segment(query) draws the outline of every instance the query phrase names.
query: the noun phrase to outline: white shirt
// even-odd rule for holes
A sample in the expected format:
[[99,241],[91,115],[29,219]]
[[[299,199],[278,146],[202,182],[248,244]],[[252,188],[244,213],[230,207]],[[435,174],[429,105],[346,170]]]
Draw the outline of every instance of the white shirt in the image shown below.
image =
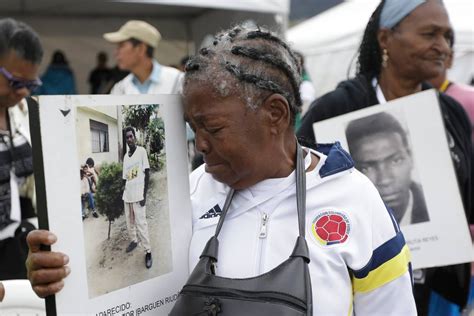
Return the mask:
[[[174,68],[161,65],[159,65],[160,71],[155,73],[157,74],[156,79],[151,73],[149,80],[151,80],[147,93],[148,94],[167,94],[174,93],[172,94],[180,93],[183,77],[183,73]],[[134,83],[135,75],[131,73],[123,79],[115,84],[111,91],[111,95],[129,95],[142,94]],[[153,59],[154,69],[157,67],[158,63]]]
[[81,182],[81,195],[83,195],[90,192],[90,188],[89,179],[85,176],[80,180]]
[[[310,254],[310,269],[313,299],[313,315],[417,315],[414,301],[408,264],[409,252],[402,235],[394,219],[387,210],[376,189],[368,179],[340,157],[340,153],[325,155],[314,151],[320,158],[318,167],[306,175],[307,194],[306,237]],[[234,278],[252,277],[269,271],[288,258],[292,251],[298,234],[298,227],[295,194],[295,172],[289,177],[277,180],[272,192],[253,190],[255,196],[247,189],[236,192],[219,236],[219,252],[216,275]],[[191,198],[193,209],[193,234],[190,246],[189,266],[192,271],[198,261],[205,244],[214,233],[219,216],[217,210],[222,208],[228,189],[225,185],[214,180],[201,166],[191,174]],[[340,221],[343,235],[328,243],[321,239],[315,230],[322,220],[331,216]],[[399,249],[391,254],[389,249]],[[266,233],[262,239],[262,228]]]
[[126,180],[125,189],[123,195],[123,200],[128,203],[138,202],[144,199],[145,170],[150,168],[148,159],[146,151],[142,146],[137,146],[134,153],[131,157],[127,153],[124,158],[123,165],[123,179]]

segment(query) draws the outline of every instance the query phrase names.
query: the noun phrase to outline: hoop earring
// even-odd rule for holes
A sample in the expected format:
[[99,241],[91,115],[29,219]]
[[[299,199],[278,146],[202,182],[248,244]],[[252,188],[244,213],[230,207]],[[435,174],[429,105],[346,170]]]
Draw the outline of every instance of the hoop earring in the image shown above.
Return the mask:
[[385,68],[387,67],[388,60],[389,58],[388,53],[386,49],[383,49],[382,60],[382,67]]

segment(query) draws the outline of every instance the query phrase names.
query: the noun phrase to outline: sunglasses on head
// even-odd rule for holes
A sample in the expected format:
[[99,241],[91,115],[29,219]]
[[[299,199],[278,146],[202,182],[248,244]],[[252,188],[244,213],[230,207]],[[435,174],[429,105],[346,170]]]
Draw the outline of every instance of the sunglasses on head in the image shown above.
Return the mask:
[[14,76],[8,71],[3,67],[0,67],[0,73],[8,80],[10,87],[11,87],[16,90],[24,88],[26,88],[31,92],[33,91],[42,85],[41,79],[27,80],[19,78],[18,78]]

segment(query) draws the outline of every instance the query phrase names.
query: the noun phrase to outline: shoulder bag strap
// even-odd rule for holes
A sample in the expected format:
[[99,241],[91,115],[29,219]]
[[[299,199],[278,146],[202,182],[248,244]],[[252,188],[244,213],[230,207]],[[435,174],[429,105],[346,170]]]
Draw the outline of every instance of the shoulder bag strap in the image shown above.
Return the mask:
[[[306,185],[303,150],[297,141],[296,166],[296,190],[297,206],[299,230],[299,236],[294,250],[292,256],[303,256],[309,263],[308,252],[305,240],[305,224],[306,202]],[[209,257],[216,261],[217,261],[218,244],[218,236],[220,232],[233,197],[235,193],[235,190],[231,188],[226,198],[216,229],[214,236],[209,240],[200,257]]]
[[217,238],[219,234],[223,224],[230,205],[232,200],[235,193],[235,190],[231,188],[226,198],[221,215],[218,222],[214,236],[215,237]]
[[[306,178],[304,165],[303,150],[299,143],[297,143],[297,153],[296,176],[296,190],[297,206],[298,216],[299,232],[299,236],[305,238],[305,227],[306,205]],[[310,155],[310,152],[307,153]]]
[[[306,181],[304,165],[303,149],[297,141],[296,166],[296,184],[297,206],[298,215],[299,231],[299,236],[305,238],[305,224],[306,202]],[[218,237],[233,197],[235,193],[235,190],[231,188],[226,198],[220,218],[215,231],[214,237]]]

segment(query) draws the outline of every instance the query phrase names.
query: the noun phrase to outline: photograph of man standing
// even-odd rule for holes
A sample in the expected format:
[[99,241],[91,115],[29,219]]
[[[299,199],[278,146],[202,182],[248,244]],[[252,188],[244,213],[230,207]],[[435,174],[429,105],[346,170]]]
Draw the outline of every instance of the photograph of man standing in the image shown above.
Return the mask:
[[412,176],[414,164],[411,151],[405,131],[395,117],[385,112],[372,115],[351,121],[346,128],[346,137],[350,153],[353,158],[357,169],[363,173],[373,182],[387,206],[391,208],[396,219],[400,226],[430,221],[421,185],[412,180]]
[[150,167],[147,153],[144,147],[136,146],[136,137],[134,127],[126,127],[124,131],[126,142],[128,146],[128,150],[123,159],[123,178],[125,181],[125,188],[123,194],[124,207],[128,232],[131,241],[126,250],[127,254],[137,248],[138,242],[138,236],[145,251],[145,264],[148,269],[152,267],[152,259],[150,241],[148,230],[148,226],[146,218],[146,197],[149,181],[149,173]]

